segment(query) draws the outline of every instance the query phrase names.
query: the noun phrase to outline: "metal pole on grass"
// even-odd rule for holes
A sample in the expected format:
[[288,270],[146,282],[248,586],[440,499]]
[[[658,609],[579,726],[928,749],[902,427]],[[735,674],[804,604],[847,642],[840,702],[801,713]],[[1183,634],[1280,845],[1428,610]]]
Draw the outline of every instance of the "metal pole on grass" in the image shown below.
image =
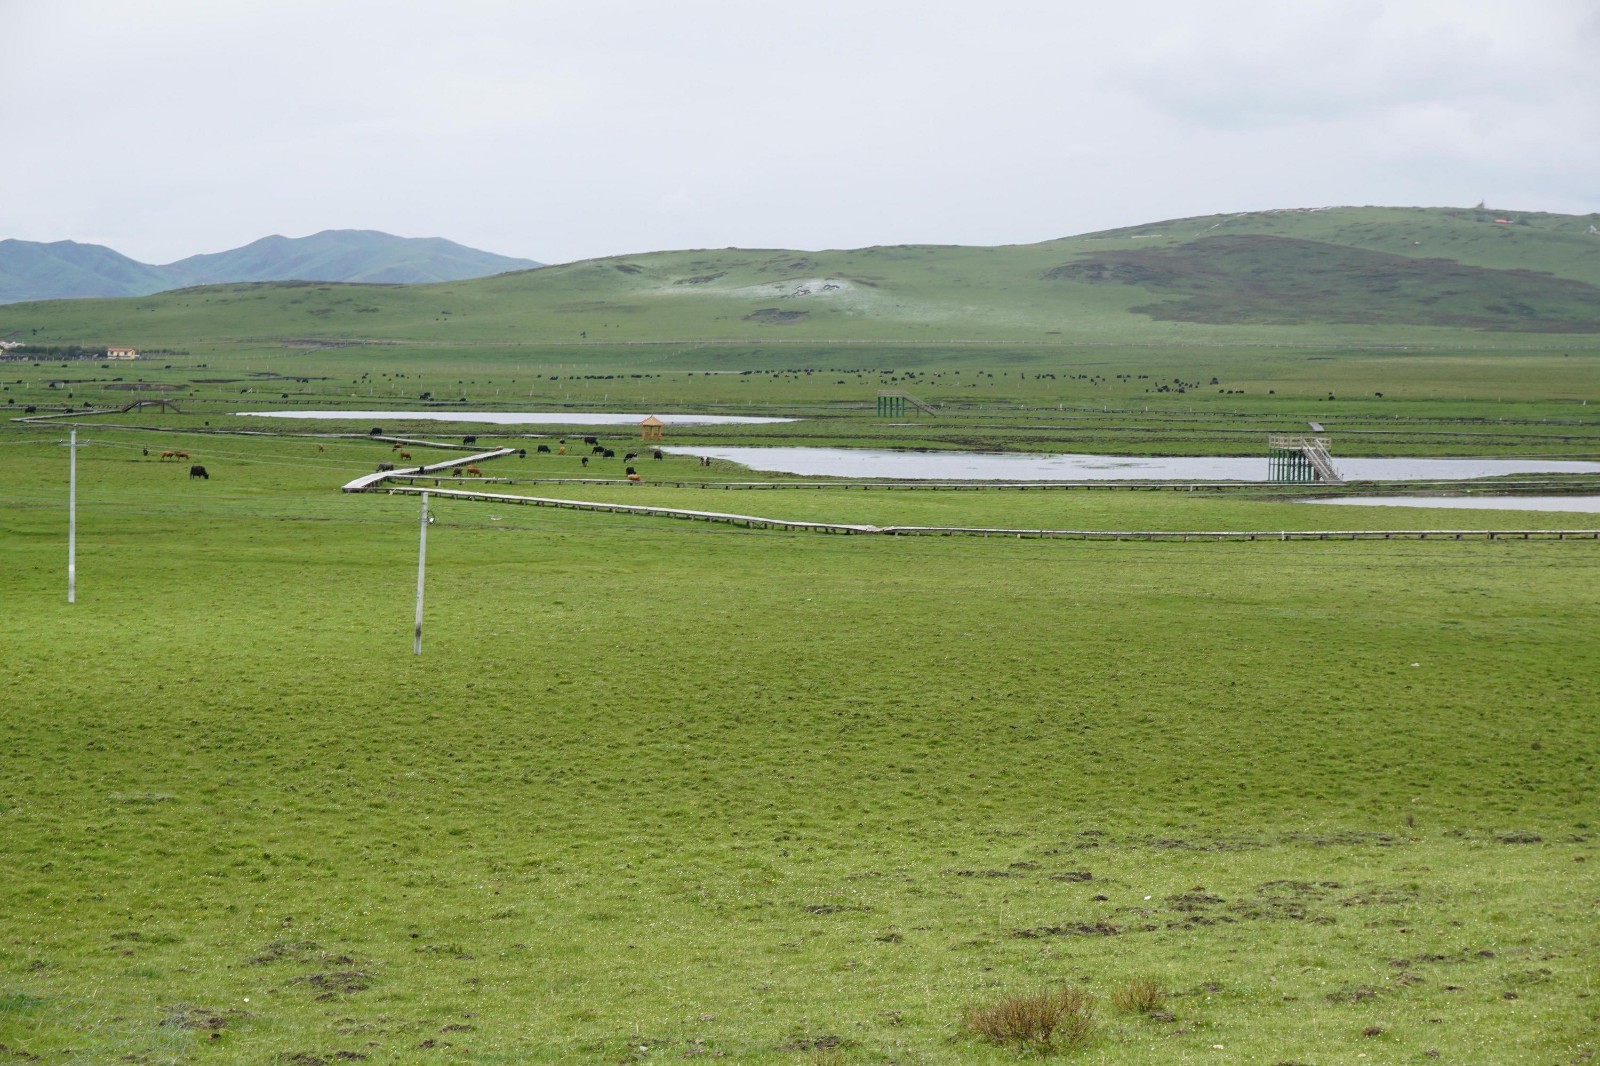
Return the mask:
[[428,495],[425,491],[420,495],[422,500],[420,526],[416,605],[414,635],[414,654],[420,655],[422,644],[423,608],[426,550],[426,533],[429,522],[428,509]]
[[71,430],[69,468],[69,531],[67,577],[67,597],[69,604],[75,603],[75,539],[76,517],[75,497],[76,493],[76,429]]

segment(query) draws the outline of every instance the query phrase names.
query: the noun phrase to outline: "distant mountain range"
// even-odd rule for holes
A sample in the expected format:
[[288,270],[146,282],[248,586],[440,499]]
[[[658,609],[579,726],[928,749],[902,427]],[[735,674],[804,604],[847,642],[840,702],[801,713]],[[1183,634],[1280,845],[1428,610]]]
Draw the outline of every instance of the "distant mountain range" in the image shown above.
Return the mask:
[[0,303],[70,298],[140,296],[194,285],[270,281],[315,281],[408,284],[461,280],[538,267],[541,263],[481,251],[440,238],[405,238],[368,230],[327,230],[301,239],[273,235],[225,252],[195,255],[166,265],[143,264],[104,246],[65,241],[45,243],[8,239],[0,241]]

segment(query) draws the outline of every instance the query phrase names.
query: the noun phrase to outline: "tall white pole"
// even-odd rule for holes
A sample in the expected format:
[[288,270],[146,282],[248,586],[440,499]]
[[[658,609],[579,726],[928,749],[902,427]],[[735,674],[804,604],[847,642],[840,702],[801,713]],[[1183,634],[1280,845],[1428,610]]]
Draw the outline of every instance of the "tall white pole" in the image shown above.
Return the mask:
[[426,533],[428,525],[428,494],[424,491],[421,495],[422,504],[421,511],[419,546],[419,555],[414,634],[414,654],[420,655],[422,644],[423,608],[426,550]]
[[69,468],[69,534],[67,576],[67,596],[69,604],[75,603],[75,539],[76,517],[75,499],[76,491],[76,428],[71,433]]

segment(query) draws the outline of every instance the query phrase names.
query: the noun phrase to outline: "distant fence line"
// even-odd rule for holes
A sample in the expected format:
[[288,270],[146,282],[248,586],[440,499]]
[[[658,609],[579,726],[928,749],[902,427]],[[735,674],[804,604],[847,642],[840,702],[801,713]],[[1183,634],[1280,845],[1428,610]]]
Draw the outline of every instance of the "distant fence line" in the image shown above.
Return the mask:
[[1600,530],[1395,530],[1227,531],[1077,530],[950,526],[890,526],[781,519],[731,513],[617,503],[528,496],[472,490],[389,484],[370,475],[344,486],[347,492],[385,491],[390,494],[421,494],[465,500],[713,522],[750,528],[838,534],[872,534],[894,536],[966,536],[1023,539],[1053,539],[1095,541],[1273,541],[1342,540],[1584,539],[1600,541]]

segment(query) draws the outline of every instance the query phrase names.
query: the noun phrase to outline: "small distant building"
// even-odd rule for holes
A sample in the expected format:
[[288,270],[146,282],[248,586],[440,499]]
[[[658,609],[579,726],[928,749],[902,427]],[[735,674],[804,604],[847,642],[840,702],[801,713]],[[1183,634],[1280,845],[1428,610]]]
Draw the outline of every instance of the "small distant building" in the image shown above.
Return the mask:
[[112,360],[133,360],[139,357],[138,352],[135,348],[120,346],[109,346],[106,351],[106,358]]
[[662,441],[664,424],[657,416],[651,415],[641,422],[642,440]]

